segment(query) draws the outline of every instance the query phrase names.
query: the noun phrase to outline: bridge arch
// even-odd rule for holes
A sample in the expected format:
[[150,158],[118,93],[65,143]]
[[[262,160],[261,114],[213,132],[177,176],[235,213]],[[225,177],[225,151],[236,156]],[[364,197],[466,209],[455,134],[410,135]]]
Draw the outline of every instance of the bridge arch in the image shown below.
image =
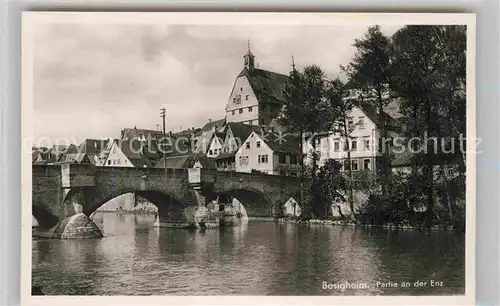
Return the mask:
[[[191,217],[193,208],[186,199],[179,198],[169,191],[153,188],[147,189],[125,188],[108,192],[101,190],[91,189],[87,190],[79,188],[74,188],[68,192],[65,198],[65,203],[72,203],[70,202],[82,203],[83,212],[88,216],[92,215],[97,209],[112,200],[128,193],[132,193],[147,200],[158,208],[158,217],[163,220],[173,220],[181,222],[187,221]],[[134,207],[138,202],[134,201]],[[71,204],[65,204],[68,206]]]
[[38,225],[39,228],[46,229],[52,228],[54,226],[60,221],[58,217],[53,214],[51,209],[42,203],[38,201],[34,201],[32,207],[32,217],[37,221]]
[[277,207],[275,201],[269,197],[261,191],[250,187],[245,187],[241,188],[235,188],[219,193],[219,201],[226,203],[232,203],[233,198],[237,199],[241,204],[249,217],[269,217],[273,215]]

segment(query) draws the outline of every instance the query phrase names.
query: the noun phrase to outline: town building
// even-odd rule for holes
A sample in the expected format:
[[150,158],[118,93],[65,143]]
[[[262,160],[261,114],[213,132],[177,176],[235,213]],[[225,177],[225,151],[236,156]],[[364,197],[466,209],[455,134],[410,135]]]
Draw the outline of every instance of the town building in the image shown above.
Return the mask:
[[145,129],[139,129],[135,127],[133,128],[125,128],[121,130],[121,140],[129,140],[136,139],[142,141],[146,141],[149,139],[162,139],[160,138],[164,136],[162,131]]
[[104,163],[102,152],[106,152],[107,149],[108,153],[111,146],[112,140],[110,139],[86,139],[78,146],[78,153],[85,153],[88,157],[91,164],[99,166]]
[[87,153],[83,153],[79,152],[80,153],[75,153],[65,154],[60,157],[59,161],[54,164],[87,164],[91,165],[92,164],[96,164],[93,162],[93,158],[89,157]]
[[247,53],[244,56],[244,66],[242,70],[236,78],[231,91],[226,108],[226,119],[228,123],[233,122],[238,122],[253,125],[269,125],[273,119],[277,117],[281,110],[285,99],[283,93],[284,86],[288,79],[288,76],[255,67],[255,57],[251,51],[249,44]]
[[[345,137],[338,132],[330,131],[320,133],[306,137],[303,147],[303,153],[306,154],[305,163],[309,165],[312,161],[313,146],[318,156],[318,166],[320,167],[329,159],[333,159],[342,163],[344,171],[349,171],[349,165],[354,172],[361,171],[376,171],[383,155],[381,149],[381,142],[385,141],[388,146],[388,152],[390,155],[392,140],[398,135],[399,127],[397,120],[400,116],[397,107],[394,103],[384,109],[386,116],[386,125],[388,132],[388,139],[384,140],[378,120],[378,109],[367,103],[352,107],[347,116],[348,137]],[[348,163],[348,152],[350,152],[350,165]]]
[[235,156],[236,152],[241,146],[244,140],[246,140],[251,133],[255,131],[260,134],[268,132],[269,130],[261,126],[249,125],[239,122],[231,122],[226,125],[225,130],[225,135],[221,153],[215,158],[218,170],[223,171],[236,171]]
[[174,169],[193,168],[216,169],[216,165],[214,159],[206,157],[206,156],[198,154],[190,154],[188,155],[170,156],[161,159],[155,166],[157,168],[172,168]]
[[299,139],[291,136],[281,136],[281,134],[270,133],[263,135],[254,131],[250,134],[237,151],[235,155],[236,164],[234,169],[238,172],[255,172],[264,173],[272,175],[297,176],[300,169],[298,161],[300,153]]
[[217,120],[210,120],[202,127],[200,131],[196,133],[195,144],[195,152],[199,154],[206,154],[210,146],[210,143],[214,134],[214,133],[223,131],[225,127],[226,122],[225,118]]
[[218,157],[223,151],[223,147],[224,143],[225,135],[223,132],[215,132],[212,136],[212,138],[210,142],[209,148],[207,152],[206,156],[212,158]]
[[148,151],[142,142],[135,139],[131,140],[114,140],[111,147],[110,151],[103,165],[105,167],[152,167],[155,159],[159,159],[159,157],[156,158],[147,153]]

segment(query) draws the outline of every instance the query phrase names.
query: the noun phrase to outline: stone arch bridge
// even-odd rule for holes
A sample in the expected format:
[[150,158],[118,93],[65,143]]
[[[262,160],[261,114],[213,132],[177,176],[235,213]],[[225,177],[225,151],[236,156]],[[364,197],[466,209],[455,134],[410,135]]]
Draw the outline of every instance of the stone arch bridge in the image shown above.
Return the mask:
[[158,207],[158,219],[167,222],[183,222],[193,217],[198,208],[206,206],[207,202],[218,198],[226,202],[234,196],[244,204],[249,217],[279,217],[282,213],[282,207],[290,197],[296,196],[299,191],[299,179],[295,177],[231,172],[222,172],[206,169],[118,168],[73,164],[61,165],[32,165],[32,213],[42,229],[49,229],[66,218],[82,212],[88,216],[108,201],[125,193],[132,192],[150,201]]

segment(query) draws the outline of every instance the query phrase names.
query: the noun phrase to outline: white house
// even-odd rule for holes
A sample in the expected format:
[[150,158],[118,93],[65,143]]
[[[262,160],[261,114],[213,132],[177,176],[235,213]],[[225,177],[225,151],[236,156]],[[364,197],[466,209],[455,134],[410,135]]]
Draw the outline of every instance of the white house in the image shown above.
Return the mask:
[[222,153],[225,135],[224,133],[215,132],[212,136],[208,150],[206,156],[212,158],[214,158],[218,156]]
[[152,165],[148,158],[142,154],[143,147],[141,142],[137,138],[132,140],[117,140],[113,141],[112,145],[103,166],[108,167],[151,167]]
[[224,127],[226,122],[224,117],[224,119],[214,120],[210,120],[202,127],[200,131],[197,132],[195,137],[196,143],[194,152],[198,154],[206,154],[210,145],[213,135],[217,132],[224,132]]
[[239,122],[231,122],[226,125],[225,130],[225,135],[224,140],[222,146],[222,152],[217,155],[216,160],[217,168],[221,171],[235,171],[235,155],[237,151],[240,147],[244,141],[251,133],[255,131],[261,133],[264,131],[264,128],[260,126],[249,125]]
[[226,118],[227,122],[239,122],[252,125],[269,125],[272,119],[277,117],[281,109],[284,102],[284,97],[282,91],[284,84],[288,81],[288,76],[255,67],[255,57],[248,46],[248,51],[244,56],[244,68],[237,76],[233,85],[226,108]]
[[300,167],[298,163],[298,156],[300,152],[299,145],[299,141],[290,137],[282,139],[274,134],[267,134],[264,136],[256,132],[252,132],[236,152],[235,157],[235,170],[238,172],[249,172],[256,171],[274,175],[287,175],[296,176]]
[[[353,107],[347,117],[347,123],[350,131],[348,139],[341,137],[340,133],[329,132],[325,132],[305,140],[303,147],[303,152],[307,154],[306,163],[310,163],[313,149],[312,142],[314,140],[316,152],[319,153],[318,165],[322,166],[326,160],[333,159],[342,162],[344,171],[349,169],[347,162],[348,151],[350,151],[351,159],[351,168],[353,171],[368,170],[377,170],[377,160],[382,154],[379,149],[379,142],[382,141],[381,136],[380,129],[377,125],[377,112],[374,107],[365,105],[358,107]],[[394,118],[389,116],[388,125],[389,131],[388,138],[396,136],[394,129]]]

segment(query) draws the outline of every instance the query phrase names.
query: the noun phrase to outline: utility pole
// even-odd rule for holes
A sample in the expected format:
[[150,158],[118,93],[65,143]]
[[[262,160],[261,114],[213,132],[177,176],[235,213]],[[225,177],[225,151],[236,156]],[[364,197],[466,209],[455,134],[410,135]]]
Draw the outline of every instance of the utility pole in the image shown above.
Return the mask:
[[166,139],[165,140],[166,134],[165,127],[166,109],[167,108],[160,108],[160,117],[162,118],[163,124],[163,131],[162,129],[163,136],[160,144],[163,158],[164,164],[165,170],[166,168],[165,151],[165,147],[164,147]]
[[160,117],[162,117],[163,121],[163,136],[165,136],[165,122],[166,112],[166,108],[160,108]]
[[[166,135],[165,124],[166,112],[166,108],[162,107],[164,108],[160,108],[160,116],[162,119],[163,123],[163,127],[162,148],[162,154],[164,163],[165,175],[165,182],[167,179],[167,167],[166,162],[165,147]],[[169,218],[170,217],[172,213],[172,203],[171,201],[168,213]]]

